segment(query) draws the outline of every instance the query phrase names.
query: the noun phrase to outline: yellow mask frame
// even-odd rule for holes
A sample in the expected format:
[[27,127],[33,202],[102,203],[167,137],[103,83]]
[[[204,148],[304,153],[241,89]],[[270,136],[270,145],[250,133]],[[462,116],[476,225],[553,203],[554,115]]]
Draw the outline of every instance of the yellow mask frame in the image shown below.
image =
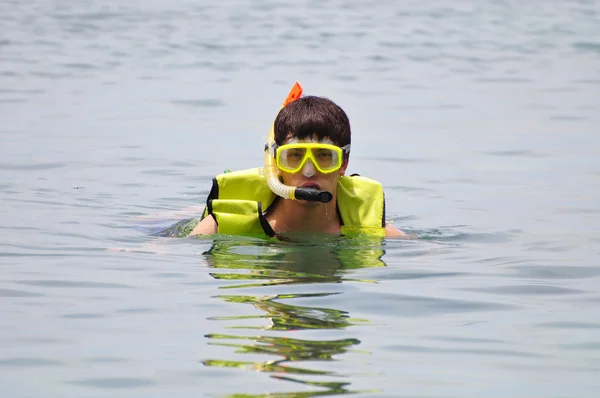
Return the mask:
[[[346,156],[350,149],[350,145],[340,147],[331,144],[308,142],[296,142],[275,147],[275,156],[277,167],[282,171],[289,173],[297,173],[305,166],[306,162],[310,159],[315,168],[320,172],[324,174],[332,173],[340,169]],[[286,160],[289,156],[303,157],[297,165],[290,165]],[[327,162],[331,165],[326,166]]]

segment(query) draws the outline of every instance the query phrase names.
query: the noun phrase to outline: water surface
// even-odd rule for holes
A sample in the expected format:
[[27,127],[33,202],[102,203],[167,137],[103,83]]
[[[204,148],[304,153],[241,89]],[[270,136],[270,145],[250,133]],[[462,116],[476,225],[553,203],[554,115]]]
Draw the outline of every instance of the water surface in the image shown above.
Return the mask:
[[[0,395],[10,397],[268,397],[304,397],[352,394],[363,397],[597,397],[600,368],[600,205],[600,2],[567,0],[529,3],[507,2],[277,1],[220,3],[201,1],[29,1],[0,3],[0,343]],[[199,216],[213,176],[225,170],[260,166],[264,141],[279,105],[296,79],[309,94],[329,96],[348,112],[354,130],[349,171],[380,180],[386,191],[388,219],[419,238],[411,241],[337,238],[287,243],[224,236],[192,239],[160,237],[155,233],[183,218]]]

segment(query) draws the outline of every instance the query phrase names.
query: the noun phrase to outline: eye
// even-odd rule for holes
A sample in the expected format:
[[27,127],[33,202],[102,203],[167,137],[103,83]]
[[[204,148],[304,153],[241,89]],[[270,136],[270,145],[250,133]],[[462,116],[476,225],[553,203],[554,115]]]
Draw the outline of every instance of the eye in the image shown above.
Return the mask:
[[326,160],[331,159],[333,155],[332,152],[333,151],[323,149],[318,151],[317,152],[316,156],[321,160]]
[[287,156],[294,159],[299,159],[303,157],[304,155],[304,151],[297,149],[293,149],[289,151]]

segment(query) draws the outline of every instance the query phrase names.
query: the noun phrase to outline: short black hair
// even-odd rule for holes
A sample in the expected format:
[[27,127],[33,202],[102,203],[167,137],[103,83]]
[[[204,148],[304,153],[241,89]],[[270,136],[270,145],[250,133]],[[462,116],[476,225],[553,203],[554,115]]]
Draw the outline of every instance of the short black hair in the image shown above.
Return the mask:
[[342,147],[351,143],[351,131],[349,119],[344,110],[334,102],[326,97],[312,96],[303,96],[292,102],[280,110],[274,122],[274,138],[277,145],[283,145],[290,136],[300,139],[311,138],[316,138],[321,139],[327,137],[336,145]]

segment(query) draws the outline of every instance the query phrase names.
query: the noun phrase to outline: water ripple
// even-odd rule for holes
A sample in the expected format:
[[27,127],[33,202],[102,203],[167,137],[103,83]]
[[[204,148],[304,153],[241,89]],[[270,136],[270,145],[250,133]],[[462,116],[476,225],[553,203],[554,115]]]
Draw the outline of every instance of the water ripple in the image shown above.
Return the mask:
[[463,300],[399,294],[395,294],[376,292],[370,292],[371,298],[369,302],[364,302],[356,303],[356,307],[366,312],[371,312],[376,311],[376,308],[382,306],[391,306],[388,308],[394,308],[395,313],[399,315],[411,317],[431,316],[437,314],[442,314],[470,312],[504,311],[517,308],[512,305],[504,303],[489,302],[470,300]]
[[116,377],[114,378],[108,378],[80,379],[66,382],[66,383],[76,385],[104,389],[129,389],[149,387],[156,385],[156,381],[143,378],[138,378]]
[[463,288],[460,290],[486,293],[516,296],[543,295],[559,295],[580,294],[585,292],[582,290],[549,285],[513,285],[511,286],[491,286],[479,288]]
[[469,273],[457,272],[420,272],[401,270],[386,270],[386,272],[379,276],[378,280],[410,280],[414,279],[435,278],[454,278],[462,276],[466,276],[470,275]]
[[442,353],[447,354],[462,354],[471,355],[492,356],[526,358],[547,358],[547,356],[523,351],[497,349],[481,348],[467,349],[469,348],[450,348],[426,346],[404,345],[387,345],[385,349],[402,352],[425,353],[438,354]]
[[493,156],[512,157],[520,157],[539,158],[548,157],[548,155],[538,153],[534,151],[528,150],[502,150],[500,151],[492,151],[484,152],[485,154]]
[[576,322],[554,321],[556,322],[550,322],[538,323],[537,326],[552,328],[561,329],[600,329],[600,323]]
[[75,314],[70,314],[62,315],[62,318],[71,319],[94,319],[103,318],[106,316],[102,314],[90,313],[73,313]]
[[224,102],[218,99],[182,99],[180,100],[172,100],[171,103],[175,105],[184,105],[196,107],[209,108],[221,107],[226,105]]
[[130,361],[126,358],[120,357],[110,357],[106,356],[104,357],[96,357],[88,358],[84,359],[84,361],[94,363],[121,363]]
[[600,341],[590,341],[588,342],[579,343],[567,344],[563,344],[562,347],[563,347],[570,350],[575,350],[596,351],[600,351]]
[[15,283],[32,286],[48,287],[57,288],[83,288],[87,289],[92,288],[108,288],[115,289],[126,288],[130,289],[134,286],[124,284],[100,282],[84,281],[55,280],[54,280],[23,280],[19,281],[15,281]]
[[68,165],[66,163],[52,162],[54,163],[38,163],[30,164],[0,163],[0,170],[49,170],[58,168],[62,168]]
[[596,267],[585,267],[573,265],[569,266],[551,265],[553,266],[530,265],[525,266],[511,266],[510,269],[515,272],[512,276],[517,276],[522,278],[547,279],[563,280],[568,279],[586,279],[600,276],[600,268]]
[[8,359],[0,359],[0,367],[24,367],[28,368],[35,367],[58,366],[62,366],[64,364],[58,361],[39,358],[10,358]]
[[573,47],[579,50],[588,51],[594,53],[600,53],[600,42],[577,42],[573,44]]

